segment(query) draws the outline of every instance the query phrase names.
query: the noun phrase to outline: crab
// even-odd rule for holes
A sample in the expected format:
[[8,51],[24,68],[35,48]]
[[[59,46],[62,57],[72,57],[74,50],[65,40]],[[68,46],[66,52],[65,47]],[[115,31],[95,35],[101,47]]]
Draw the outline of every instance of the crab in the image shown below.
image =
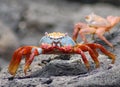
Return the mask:
[[94,39],[94,37],[95,33],[98,37],[99,38],[102,40],[112,48],[113,48],[112,42],[111,44],[104,36],[103,36],[105,32],[109,32],[114,26],[120,22],[120,17],[116,16],[107,16],[107,18],[104,18],[93,13],[91,13],[91,14],[85,17],[85,18],[87,22],[88,23],[84,23],[80,22],[76,24],[75,24],[74,28],[73,39],[75,42],[79,33],[84,43],[88,43],[88,42],[85,36],[86,34],[90,34],[92,35],[92,39]]
[[24,70],[23,70],[25,74],[27,74],[27,70],[28,70],[31,64],[35,57],[36,56],[43,54],[80,54],[85,65],[88,70],[90,69],[90,65],[88,59],[87,59],[85,54],[83,53],[85,52],[89,52],[90,55],[96,65],[96,68],[100,67],[100,63],[98,59],[98,57],[99,55],[97,50],[95,49],[100,49],[102,53],[103,53],[107,56],[111,58],[109,59],[112,59],[112,65],[115,61],[115,57],[116,58],[114,54],[113,54],[107,50],[101,45],[96,43],[78,44],[76,44],[72,38],[66,33],[62,33],[58,32],[48,33],[46,31],[45,36],[42,37],[40,41],[40,45],[38,46],[23,46],[15,50],[15,53],[14,51],[13,56],[9,65],[8,70],[11,75],[15,76],[16,73],[21,61],[24,56],[25,60],[25,63]]

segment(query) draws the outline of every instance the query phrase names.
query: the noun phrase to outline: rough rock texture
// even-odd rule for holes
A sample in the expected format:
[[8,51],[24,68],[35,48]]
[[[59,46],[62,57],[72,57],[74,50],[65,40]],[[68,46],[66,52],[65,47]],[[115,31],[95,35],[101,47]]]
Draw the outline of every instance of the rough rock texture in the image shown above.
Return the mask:
[[[105,36],[110,42],[112,42],[115,47],[115,50],[110,49],[104,42],[99,39],[96,39],[96,42],[101,44],[105,46],[108,50],[116,54],[116,63],[113,65],[110,64],[111,60],[107,57],[103,55],[100,53],[99,59],[101,64],[101,68],[95,69],[95,66],[87,52],[86,54],[91,64],[91,68],[90,71],[87,71],[86,68],[80,59],[81,59],[81,56],[76,55],[68,56],[63,56],[47,55],[43,55],[36,57],[29,70],[27,76],[24,75],[23,71],[24,61],[22,61],[16,76],[13,80],[7,71],[8,63],[4,63],[4,59],[11,58],[11,55],[13,51],[17,46],[26,45],[38,45],[39,40],[44,34],[44,32],[52,32],[56,31],[67,32],[71,37],[72,35],[74,24],[81,21],[84,22],[84,17],[92,12],[93,12],[104,17],[108,15],[113,15],[118,16],[120,15],[120,11],[119,7],[116,7],[108,4],[98,3],[90,5],[91,4],[82,4],[78,2],[76,3],[77,0],[72,1],[74,2],[70,2],[67,0],[0,0],[0,67],[4,69],[0,72],[0,87],[55,87],[108,87],[106,86],[113,87],[119,87],[120,77],[119,75],[120,71],[120,57],[119,53],[120,47],[120,35],[119,24],[110,31],[111,34],[106,33]],[[88,39],[91,43],[91,38],[88,37]],[[82,41],[80,40],[82,39],[78,38],[78,42]],[[54,58],[56,59],[54,60],[50,60]],[[80,61],[76,61],[77,58]],[[104,1],[109,1],[107,0],[101,0]],[[2,61],[1,58],[1,54],[2,56]],[[86,1],[88,0],[83,0]]]
[[[89,86],[96,87],[104,87],[108,86],[113,87],[119,87],[120,85],[119,83],[120,79],[119,75],[120,71],[119,69],[120,67],[119,63],[120,61],[118,56],[116,62],[114,65],[110,65],[111,60],[106,57],[107,56],[101,55],[99,56],[100,64],[101,62],[101,67],[97,69],[94,68],[94,64],[89,58],[89,56],[87,56],[90,62],[91,66],[91,70],[89,71],[87,71],[84,65],[81,61],[75,61],[81,58],[80,57],[79,55],[72,55],[70,59],[66,60],[56,59],[52,60],[48,62],[49,58],[56,58],[55,56],[47,55],[49,56],[43,55],[40,56],[35,58],[34,62],[32,64],[30,69],[27,74],[29,75],[25,76],[25,74],[24,76],[22,68],[23,69],[24,62],[22,60],[21,66],[20,66],[16,76],[14,79],[9,75],[6,68],[3,69],[0,75],[0,81],[1,87],[5,87],[7,86],[12,87],[16,86],[21,87],[25,86],[25,87],[29,86],[36,87],[67,87],[91,87]],[[64,59],[68,57],[64,56],[63,55],[62,59],[64,58]],[[43,65],[40,63],[45,63],[46,60],[46,65],[43,64]],[[61,58],[61,57],[58,56],[57,58]],[[41,64],[42,66],[42,67],[40,66]],[[88,55],[87,53],[86,55]],[[45,62],[42,62],[43,61]]]
[[[48,60],[50,59],[48,58],[56,58],[55,56],[47,55],[49,56],[42,55],[38,57],[36,57],[36,58],[32,64],[30,69],[27,74],[27,76],[26,77],[23,73],[22,67],[23,68],[24,63],[22,60],[21,66],[18,71],[16,77],[13,79],[8,73],[6,68],[1,71],[0,77],[1,87],[7,86],[12,87],[15,85],[21,87],[26,86],[24,87],[28,86],[37,87],[35,86],[41,87],[39,86],[46,87],[67,87],[77,87],[82,86],[80,87],[94,86],[98,86],[98,87],[103,85],[104,86],[108,85],[113,86],[119,85],[119,79],[120,81],[119,75],[120,71],[117,69],[120,68],[119,64],[118,66],[116,65],[117,63],[110,68],[110,62],[112,61],[105,56],[101,54],[99,58],[100,58],[101,66],[99,69],[95,69],[94,64],[90,59],[89,59],[91,66],[90,72],[89,70],[88,72],[82,61],[75,61],[81,59],[79,55],[72,55],[69,60],[64,60],[59,56],[56,57],[60,59],[55,59],[50,61],[45,64],[47,65],[40,66],[43,60],[44,62]],[[65,56],[61,57],[64,58],[68,58]],[[90,57],[88,56],[87,56],[88,58]],[[87,53],[86,55],[88,55]]]

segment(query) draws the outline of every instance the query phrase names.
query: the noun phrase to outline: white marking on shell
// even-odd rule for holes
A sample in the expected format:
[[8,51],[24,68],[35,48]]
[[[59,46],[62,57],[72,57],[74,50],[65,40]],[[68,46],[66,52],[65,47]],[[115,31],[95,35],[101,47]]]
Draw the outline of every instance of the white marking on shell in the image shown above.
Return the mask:
[[55,46],[55,43],[53,43],[53,46]]
[[60,47],[60,43],[58,43],[57,46]]
[[31,53],[33,53],[35,49],[36,48],[32,48]]
[[39,54],[43,53],[42,52],[42,49],[41,48],[37,48]]
[[41,54],[42,53],[42,49],[40,48],[36,48],[32,48],[31,53],[33,53],[35,49],[37,49],[38,53]]

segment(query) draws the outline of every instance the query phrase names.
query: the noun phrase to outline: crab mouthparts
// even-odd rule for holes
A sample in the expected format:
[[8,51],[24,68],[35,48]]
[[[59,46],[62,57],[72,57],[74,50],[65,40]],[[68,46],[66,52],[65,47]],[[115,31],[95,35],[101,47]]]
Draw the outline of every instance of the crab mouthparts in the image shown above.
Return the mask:
[[54,42],[53,41],[52,46],[58,46],[58,47],[62,46],[60,42]]

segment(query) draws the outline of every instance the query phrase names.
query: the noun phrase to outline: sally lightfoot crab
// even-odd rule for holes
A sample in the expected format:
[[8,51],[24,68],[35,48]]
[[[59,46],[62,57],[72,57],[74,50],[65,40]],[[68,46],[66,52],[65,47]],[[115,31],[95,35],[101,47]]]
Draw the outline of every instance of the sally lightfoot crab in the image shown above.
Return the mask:
[[80,44],[76,44],[72,38],[68,36],[68,34],[66,33],[55,32],[51,33],[45,33],[45,37],[44,35],[40,41],[40,45],[39,47],[35,46],[24,46],[19,48],[14,52],[11,62],[10,62],[8,70],[11,75],[15,76],[17,70],[20,64],[22,58],[25,57],[25,62],[24,71],[25,75],[26,73],[29,68],[29,67],[31,64],[35,56],[42,54],[80,54],[84,63],[88,70],[90,68],[90,64],[89,64],[88,60],[85,55],[84,52],[89,52],[89,53],[91,57],[95,63],[96,64],[96,68],[100,66],[99,60],[98,59],[98,55],[99,55],[96,49],[100,49],[100,51],[112,59],[112,63],[116,62],[115,61],[115,55],[108,51],[101,45],[96,43]]
[[110,31],[114,26],[120,22],[120,17],[118,16],[107,16],[107,18],[104,18],[93,13],[85,17],[85,19],[87,22],[88,23],[84,23],[80,22],[76,24],[75,25],[73,34],[73,38],[76,42],[76,40],[79,33],[81,37],[84,42],[84,43],[88,43],[88,42],[85,36],[87,34],[92,34],[94,40],[94,35],[97,35],[99,39],[100,38],[102,40],[111,47],[113,48],[112,42],[111,44],[104,36],[103,36],[105,32],[110,32]]

